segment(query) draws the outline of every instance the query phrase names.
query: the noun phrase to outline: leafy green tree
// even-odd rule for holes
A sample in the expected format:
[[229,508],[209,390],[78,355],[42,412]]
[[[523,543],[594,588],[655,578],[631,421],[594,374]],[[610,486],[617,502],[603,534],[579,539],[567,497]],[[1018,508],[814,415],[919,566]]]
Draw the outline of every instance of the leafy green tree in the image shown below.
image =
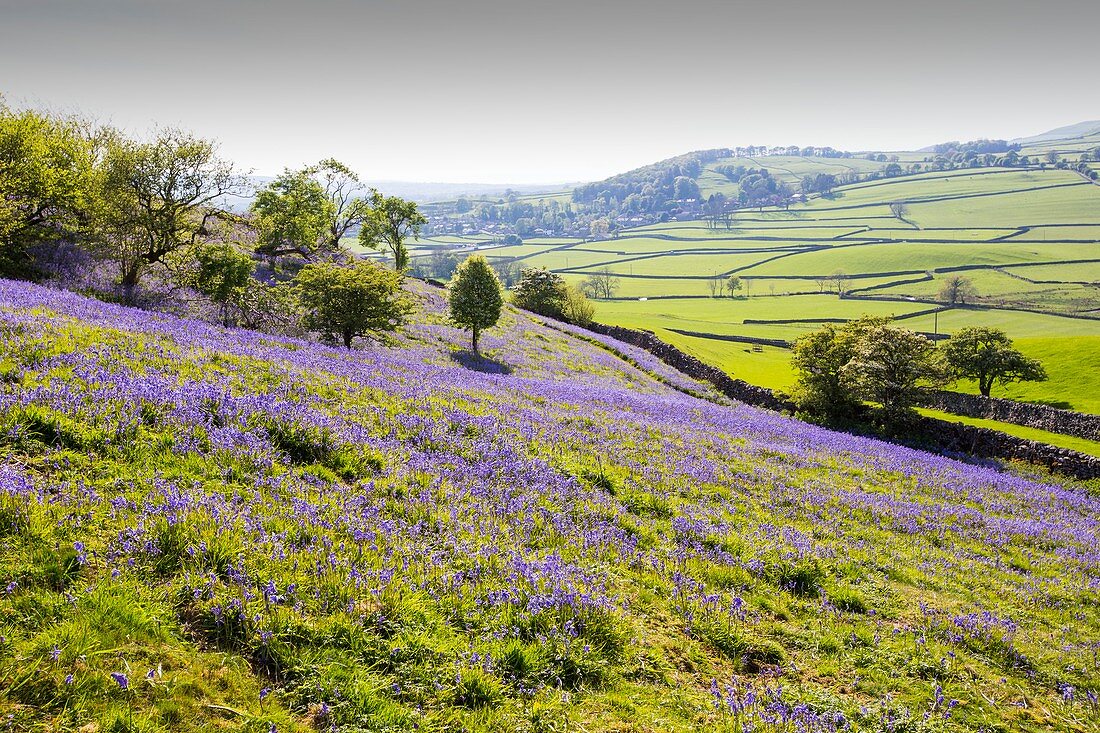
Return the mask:
[[330,228],[337,216],[336,207],[321,184],[314,178],[309,168],[297,171],[287,170],[258,192],[250,208],[258,235],[257,253],[272,258],[289,255],[297,255],[308,261],[323,251],[335,251],[338,241],[333,246]]
[[989,398],[993,384],[999,383],[1003,385],[1020,381],[1042,381],[1047,379],[1046,371],[1038,360],[1027,357],[1016,349],[1007,335],[999,329],[983,327],[970,327],[957,332],[944,344],[943,355],[952,376],[956,379],[973,379],[977,381],[980,393]]
[[326,340],[335,341],[338,336],[349,350],[354,338],[374,333],[395,330],[411,310],[411,304],[401,289],[403,278],[400,272],[392,271],[370,262],[357,261],[349,265],[340,265],[328,262],[307,264],[297,275],[296,281],[306,329],[321,333]]
[[742,289],[742,281],[740,277],[736,276],[729,276],[724,283],[725,288],[730,298],[734,298]]
[[562,307],[562,316],[567,322],[582,326],[586,326],[592,323],[596,310],[583,291],[568,285],[567,284],[565,301]]
[[483,256],[475,255],[465,260],[456,270],[449,289],[449,301],[450,317],[453,322],[472,333],[472,347],[475,354],[479,354],[478,339],[481,331],[495,325],[500,318],[503,302],[501,287],[496,275]]
[[950,275],[945,280],[939,292],[939,300],[952,305],[959,304],[963,304],[977,296],[977,290],[970,279],[959,275]]
[[840,371],[841,382],[855,397],[879,403],[883,413],[889,417],[899,417],[916,403],[925,387],[942,385],[949,377],[933,342],[924,336],[902,328],[883,325],[868,329],[860,336],[851,359]]
[[371,200],[378,193],[371,188],[369,195],[365,198],[358,195],[362,187],[360,177],[347,166],[336,159],[328,158],[305,170],[318,181],[332,207],[327,209],[327,229],[324,246],[328,251],[335,251],[340,248],[342,239],[351,231],[362,226],[370,212]]
[[369,209],[359,233],[359,242],[365,246],[374,249],[386,245],[394,259],[396,271],[404,271],[408,265],[409,255],[404,243],[408,237],[418,238],[421,227],[428,221],[419,211],[415,203],[394,196],[384,196],[376,192],[371,197]]
[[35,111],[14,111],[0,103],[0,275],[23,277],[34,276],[29,250],[31,246],[44,241],[66,238],[83,231],[87,223],[86,216],[94,191],[94,147],[88,127],[75,120],[60,119]]
[[551,318],[561,318],[567,295],[566,283],[561,276],[544,268],[522,270],[519,281],[513,292],[512,301],[517,307]]
[[195,255],[196,268],[193,283],[196,289],[220,306],[222,320],[224,325],[230,325],[230,311],[232,306],[242,295],[251,275],[254,265],[252,258],[228,243],[206,244],[199,248]]
[[184,248],[191,247],[202,241],[215,221],[232,217],[224,208],[225,197],[238,192],[243,183],[231,164],[218,157],[216,144],[177,129],[165,129],[151,142],[138,142],[115,136],[108,140],[102,170],[96,218],[97,238],[99,250],[118,265],[124,302],[131,303],[143,272]]
[[888,319],[866,316],[841,325],[827,324],[820,329],[796,339],[792,349],[792,364],[797,376],[793,397],[800,411],[814,416],[833,419],[849,417],[855,414],[862,403],[842,378],[842,369],[854,358],[861,339],[869,332],[886,324]]

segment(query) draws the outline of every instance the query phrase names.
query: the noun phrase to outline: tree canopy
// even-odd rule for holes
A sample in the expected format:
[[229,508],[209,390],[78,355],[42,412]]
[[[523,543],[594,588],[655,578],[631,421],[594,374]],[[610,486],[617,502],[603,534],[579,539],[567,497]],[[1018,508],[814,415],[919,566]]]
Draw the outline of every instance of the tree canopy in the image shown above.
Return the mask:
[[335,251],[339,241],[334,245],[329,235],[332,223],[336,217],[336,207],[321,184],[314,178],[309,169],[286,171],[257,192],[251,207],[254,225],[258,233],[257,252],[265,256],[276,257],[295,254],[309,261],[322,250]]
[[369,248],[376,249],[383,245],[387,247],[394,259],[396,271],[404,271],[408,265],[409,255],[404,243],[408,237],[418,237],[422,225],[427,224],[427,219],[420,213],[416,204],[395,196],[385,196],[375,192],[370,199],[370,206],[359,232],[359,242]]
[[100,184],[97,212],[99,248],[118,265],[124,301],[131,303],[143,270],[181,249],[198,243],[207,235],[214,220],[230,216],[224,208],[224,197],[239,191],[243,183],[231,163],[218,157],[216,144],[177,129],[164,129],[151,142],[138,142],[115,135],[109,139]]
[[561,318],[567,295],[566,283],[561,276],[544,268],[528,268],[521,272],[520,279],[513,292],[512,301],[518,307],[548,317]]
[[797,375],[794,397],[801,410],[812,415],[834,419],[851,416],[859,407],[860,401],[845,381],[842,370],[855,356],[860,342],[867,333],[886,324],[888,319],[866,316],[841,325],[827,324],[820,329],[798,338],[792,348],[792,365]]
[[0,275],[27,277],[35,274],[26,254],[31,246],[45,240],[70,237],[84,230],[94,190],[93,182],[95,158],[94,145],[87,126],[75,120],[56,118],[31,110],[15,112],[0,103]]
[[1005,384],[1021,381],[1041,381],[1047,378],[1046,370],[1038,360],[1027,357],[1016,349],[1007,335],[999,329],[984,327],[972,327],[959,330],[948,340],[943,349],[944,359],[954,379],[974,379],[978,384],[980,393],[989,398],[993,384]]
[[895,417],[912,407],[917,401],[923,388],[944,384],[947,374],[932,341],[921,335],[905,329],[882,324],[865,331],[857,342],[851,360],[840,369],[841,381],[846,383],[857,398],[877,402],[886,415]]
[[328,340],[341,339],[345,347],[351,349],[353,338],[396,329],[411,310],[411,304],[401,289],[403,278],[400,272],[390,270],[366,261],[357,261],[347,266],[329,262],[308,264],[301,270],[296,279],[300,303],[303,309],[305,328],[319,333]]
[[472,347],[475,354],[479,353],[478,341],[480,332],[486,328],[496,325],[500,317],[503,304],[503,298],[500,284],[495,273],[482,255],[474,255],[465,260],[456,270],[449,291],[449,308],[451,321],[472,333]]

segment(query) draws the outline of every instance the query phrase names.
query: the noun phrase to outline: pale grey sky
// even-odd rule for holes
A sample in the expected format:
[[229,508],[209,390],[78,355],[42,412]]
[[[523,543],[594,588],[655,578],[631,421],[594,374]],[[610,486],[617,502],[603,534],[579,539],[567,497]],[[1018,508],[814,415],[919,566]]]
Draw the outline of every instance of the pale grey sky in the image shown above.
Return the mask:
[[279,0],[0,0],[0,91],[10,104],[76,111],[141,134],[155,124],[178,125],[221,141],[223,154],[262,175],[334,155],[371,179],[515,183],[592,180],[691,149],[754,144],[830,145],[842,149],[910,149],[951,139],[1022,136],[1100,116],[1093,37],[1100,26],[1100,3],[1095,0],[908,0],[821,0],[750,2],[714,0],[405,1]]

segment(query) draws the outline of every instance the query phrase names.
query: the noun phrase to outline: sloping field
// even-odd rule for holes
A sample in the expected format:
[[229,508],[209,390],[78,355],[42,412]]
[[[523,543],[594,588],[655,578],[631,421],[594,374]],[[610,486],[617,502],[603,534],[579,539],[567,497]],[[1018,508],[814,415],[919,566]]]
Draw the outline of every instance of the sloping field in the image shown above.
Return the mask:
[[575,336],[512,312],[482,339],[490,360],[476,361],[465,352],[466,336],[445,324],[439,291],[418,288],[415,324],[388,345],[348,351],[121,308],[29,285],[0,281],[0,326],[5,334],[0,387],[0,716],[12,731],[756,730],[1095,730],[1096,639],[1100,637],[1100,500],[1080,487],[1048,484],[821,429],[748,407],[713,404],[668,387],[701,390],[646,355],[611,341]]

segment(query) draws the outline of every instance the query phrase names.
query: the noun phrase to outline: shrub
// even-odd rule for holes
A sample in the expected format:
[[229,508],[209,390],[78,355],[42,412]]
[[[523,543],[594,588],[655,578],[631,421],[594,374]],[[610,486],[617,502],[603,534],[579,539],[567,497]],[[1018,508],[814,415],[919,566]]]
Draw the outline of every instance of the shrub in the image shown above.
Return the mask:
[[346,266],[329,263],[310,264],[303,268],[296,278],[300,303],[304,312],[304,323],[309,330],[318,332],[327,340],[334,341],[339,337],[346,348],[350,349],[354,338],[379,332],[396,330],[411,309],[411,304],[401,290],[402,274],[372,263],[360,261]]
[[524,269],[513,293],[513,302],[517,307],[551,318],[561,319],[568,295],[566,283],[561,276],[544,268]]

